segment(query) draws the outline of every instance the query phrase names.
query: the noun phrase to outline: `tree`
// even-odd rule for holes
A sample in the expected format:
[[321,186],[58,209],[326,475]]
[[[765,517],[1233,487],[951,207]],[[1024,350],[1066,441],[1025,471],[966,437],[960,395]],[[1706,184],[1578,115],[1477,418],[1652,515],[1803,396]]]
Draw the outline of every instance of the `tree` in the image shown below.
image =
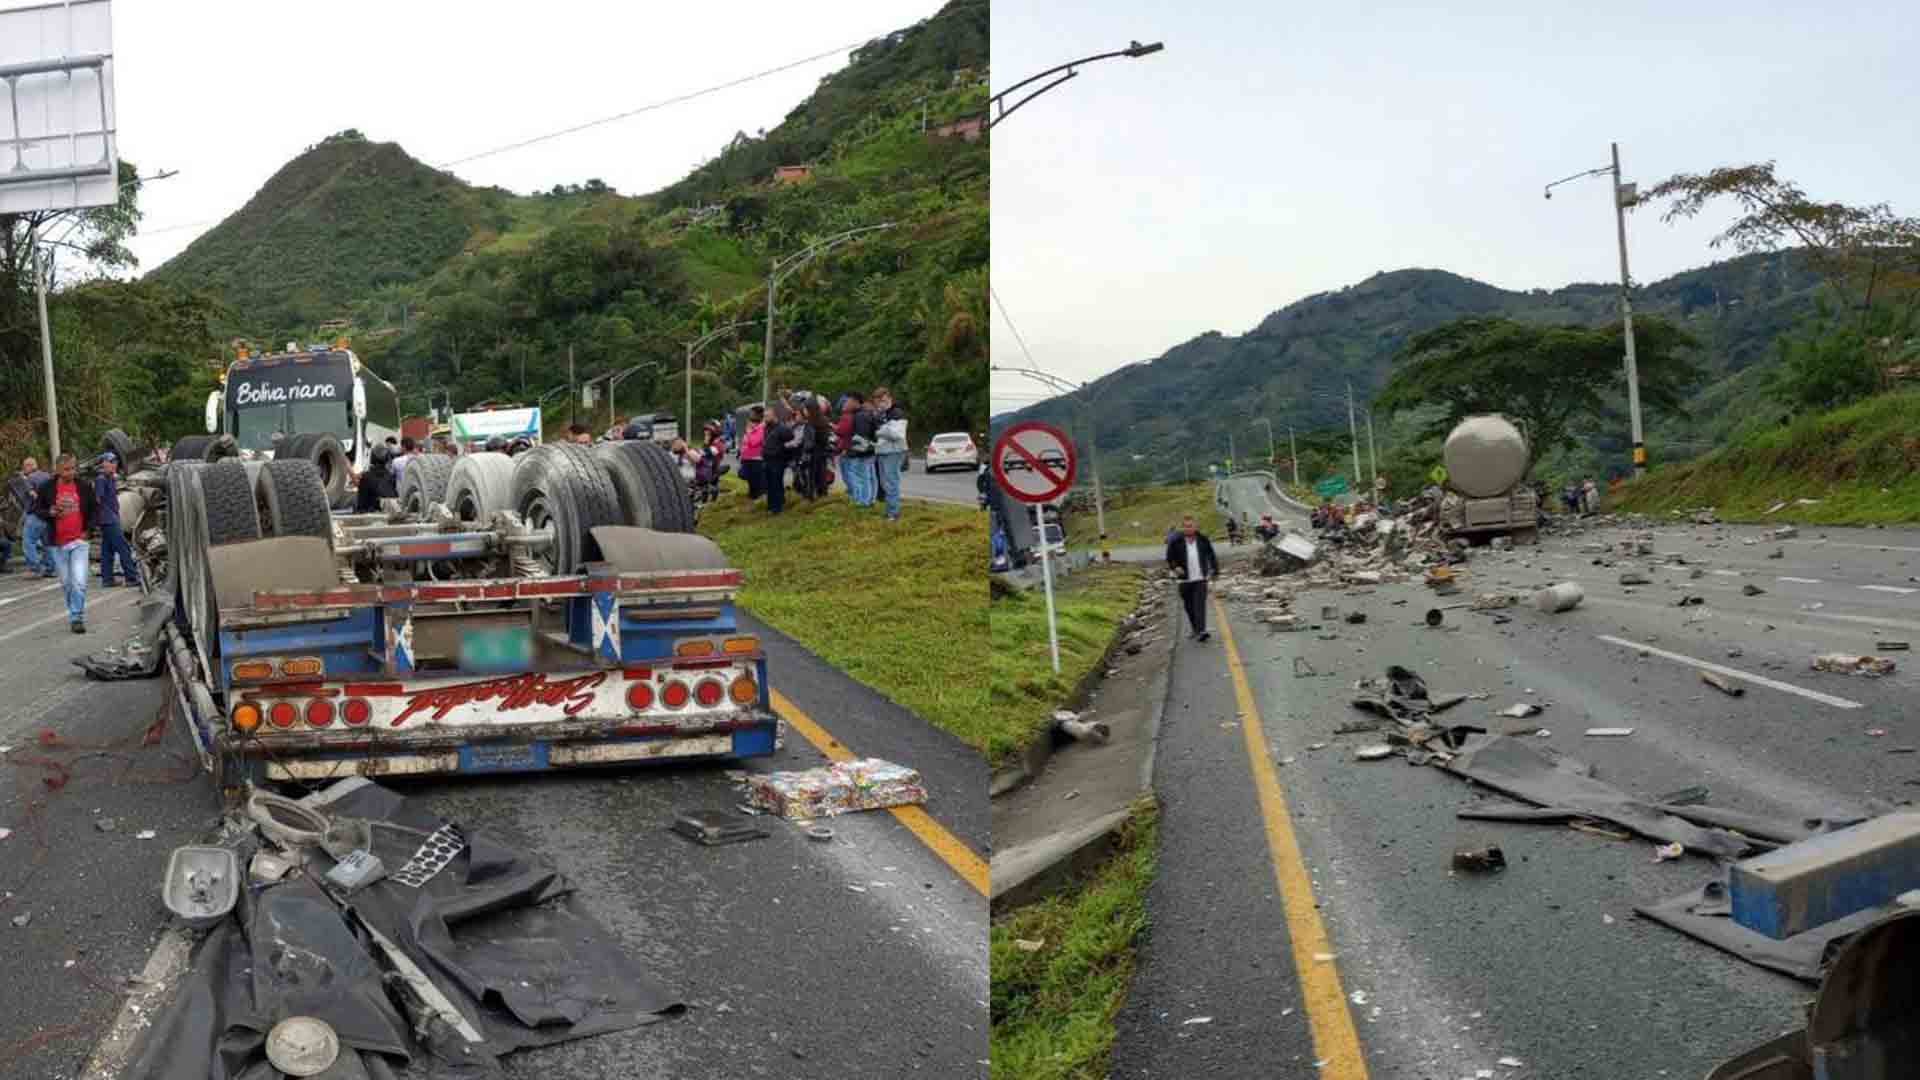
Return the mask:
[[1908,308],[1920,303],[1920,219],[1896,215],[1886,203],[1858,206],[1812,200],[1798,185],[1775,175],[1774,162],[1719,167],[1705,174],[1677,174],[1651,188],[1640,201],[1671,200],[1662,221],[1696,217],[1708,204],[1731,198],[1744,213],[1711,241],[1714,247],[1729,245],[1742,253],[1777,250],[1786,245],[1800,244],[1850,309],[1868,310],[1889,290],[1901,294]]
[[[1424,438],[1443,435],[1462,418],[1477,413],[1504,413],[1522,423],[1537,452],[1576,445],[1570,426],[1578,419],[1602,419],[1614,414],[1610,402],[1618,396],[1623,342],[1620,326],[1539,325],[1498,317],[1476,316],[1458,319],[1415,336],[1404,349],[1384,390],[1372,400],[1376,409],[1388,414],[1440,406],[1421,433]],[[1664,319],[1646,316],[1635,322],[1641,399],[1648,408],[1681,413],[1684,394],[1702,375],[1687,354],[1699,348],[1696,339]]]

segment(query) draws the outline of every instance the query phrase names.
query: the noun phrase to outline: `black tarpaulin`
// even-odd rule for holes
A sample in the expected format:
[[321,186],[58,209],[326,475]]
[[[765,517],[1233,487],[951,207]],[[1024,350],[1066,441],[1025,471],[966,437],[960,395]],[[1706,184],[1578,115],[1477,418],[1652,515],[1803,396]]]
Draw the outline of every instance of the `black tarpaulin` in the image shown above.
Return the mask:
[[1865,910],[1779,941],[1743,927],[1733,920],[1724,877],[1671,899],[1635,908],[1636,913],[1756,965],[1817,985],[1826,967],[1849,938],[1899,908],[1892,905]]
[[[444,823],[421,805],[376,784],[339,784],[321,810],[338,822],[349,817],[367,822],[372,849],[390,876],[343,898],[320,881],[334,861],[317,848],[308,849],[308,866],[277,885],[249,887],[234,915],[214,928],[195,951],[192,967],[143,1040],[130,1075],[157,1080],[265,1080],[279,1075],[265,1064],[264,1033],[285,1016],[308,1015],[330,1023],[373,1080],[472,1080],[501,1076],[497,1058],[510,1051],[641,1026],[682,1012],[683,1006],[636,965],[602,926],[579,907],[565,878],[546,860],[483,831],[462,830],[465,847],[419,888],[391,879]],[[422,992],[397,975],[375,935],[397,946],[438,993]],[[447,1019],[424,1002],[437,999],[458,1015]]]

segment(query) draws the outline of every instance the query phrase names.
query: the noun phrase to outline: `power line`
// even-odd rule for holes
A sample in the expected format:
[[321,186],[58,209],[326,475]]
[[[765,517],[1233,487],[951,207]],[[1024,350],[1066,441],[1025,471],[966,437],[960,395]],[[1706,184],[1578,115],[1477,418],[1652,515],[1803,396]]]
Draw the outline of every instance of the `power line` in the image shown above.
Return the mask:
[[[575,125],[472,154],[433,166],[438,169],[444,169],[523,148],[653,111],[657,111],[788,71],[857,48],[873,38],[866,38],[735,79],[651,103],[610,116]],[[140,231],[136,238],[210,226],[223,219],[179,224]]]
[[1022,351],[1030,367],[1038,368],[1023,338],[1016,327],[997,293],[990,285],[989,290],[994,303]]
[[743,85],[857,48],[872,38],[867,38],[739,78],[645,105],[607,117],[583,123],[449,161],[434,167],[445,169],[611,123],[645,113],[688,102],[724,90]]

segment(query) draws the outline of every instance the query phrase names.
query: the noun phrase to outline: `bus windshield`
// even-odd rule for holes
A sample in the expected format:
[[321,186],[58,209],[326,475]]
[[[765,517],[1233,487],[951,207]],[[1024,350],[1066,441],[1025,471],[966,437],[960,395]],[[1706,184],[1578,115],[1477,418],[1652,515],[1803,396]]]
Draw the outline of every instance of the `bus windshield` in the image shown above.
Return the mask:
[[258,405],[239,409],[234,414],[234,436],[242,449],[264,451],[273,449],[273,436],[277,433],[293,434],[326,433],[336,435],[345,446],[351,443],[352,425],[349,409],[345,403],[324,401],[277,405]]

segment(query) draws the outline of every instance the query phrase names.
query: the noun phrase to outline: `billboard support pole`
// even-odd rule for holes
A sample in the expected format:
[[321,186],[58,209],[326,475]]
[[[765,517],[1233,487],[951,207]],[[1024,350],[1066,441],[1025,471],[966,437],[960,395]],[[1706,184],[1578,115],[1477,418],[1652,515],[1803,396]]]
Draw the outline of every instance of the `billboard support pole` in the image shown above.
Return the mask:
[[46,295],[47,279],[51,272],[51,253],[39,253],[34,260],[35,279],[40,330],[46,405],[51,457],[57,459],[61,452],[57,402]]

